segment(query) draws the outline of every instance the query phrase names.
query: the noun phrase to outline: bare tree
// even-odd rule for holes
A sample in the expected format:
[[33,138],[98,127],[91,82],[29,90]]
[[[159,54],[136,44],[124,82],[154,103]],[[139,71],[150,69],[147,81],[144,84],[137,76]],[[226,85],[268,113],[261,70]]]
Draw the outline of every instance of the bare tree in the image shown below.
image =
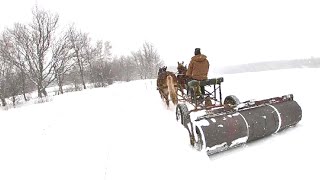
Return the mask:
[[136,52],[132,52],[131,55],[133,61],[135,62],[137,73],[140,79],[146,79],[146,75],[145,72],[146,66],[144,61],[143,61],[141,50],[140,50]]
[[55,77],[53,71],[55,66],[55,62],[53,58],[49,54],[49,48],[51,47],[58,21],[59,17],[57,14],[54,15],[49,12],[43,10],[39,10],[36,6],[33,11],[33,20],[31,24],[27,26],[20,24],[15,24],[14,28],[11,32],[15,40],[16,45],[18,50],[22,57],[20,61],[16,61],[16,64],[21,68],[28,72],[28,74],[33,83],[36,84],[38,92],[38,97],[42,97],[42,94],[47,96],[47,93],[45,89],[50,83],[54,81]]
[[104,81],[106,81],[109,85],[113,83],[115,75],[115,72],[113,70],[113,63],[111,50],[112,48],[110,41],[105,41],[104,44],[104,51],[103,55],[104,59],[103,68],[102,74],[103,72],[103,77]]
[[26,93],[30,92],[32,89],[31,83],[26,73],[23,68],[18,68],[18,75],[19,83],[21,86],[21,92],[23,96],[25,101],[28,101],[28,99],[26,95]]
[[9,29],[8,29],[2,33],[2,39],[1,46],[0,50],[2,55],[2,59],[7,62],[5,63],[11,65],[9,68],[15,71],[16,80],[15,85],[20,87],[18,88],[20,89],[19,93],[22,93],[25,101],[29,101],[28,100],[25,94],[31,90],[32,86],[29,80],[26,70],[25,62],[24,62],[18,47],[14,40],[14,38],[11,33]]
[[157,76],[157,69],[161,66],[163,65],[163,61],[161,61],[160,56],[155,48],[151,43],[145,42],[143,45],[142,52],[142,56],[143,58],[146,62],[147,67],[146,71],[147,71],[146,73],[148,77],[149,78],[153,78]]
[[103,59],[104,58],[99,56],[101,56],[102,47],[102,43],[103,42],[99,41],[95,44],[97,45],[94,47],[88,45],[88,46],[84,48],[85,51],[84,58],[85,61],[87,65],[88,64],[89,69],[87,70],[89,74],[89,79],[90,83],[96,84],[95,71],[95,67],[96,61],[99,61],[99,59]]
[[105,86],[104,79],[102,73],[104,59],[103,52],[103,43],[102,41],[98,41],[95,47],[91,48],[91,60],[89,64],[90,64],[90,73],[91,81],[94,85],[96,87],[103,87]]
[[8,46],[7,39],[4,32],[3,34],[2,32],[0,39],[0,97],[2,104],[2,106],[6,106],[7,104],[6,100],[5,99],[7,95],[6,90],[6,81],[5,83],[6,77],[6,73],[5,73],[7,68],[6,65],[8,61],[8,54],[9,54],[7,46]]
[[124,80],[128,82],[129,81],[136,79],[136,69],[137,69],[135,64],[132,58],[132,57],[127,56],[123,62],[123,67],[125,74],[125,78]]
[[136,52],[132,53],[132,56],[133,58],[136,63],[138,72],[141,79],[153,78],[156,77],[157,68],[163,65],[163,61],[161,61],[160,57],[157,51],[151,43],[145,42],[143,45],[142,49],[141,49]]
[[135,62],[131,56],[122,56],[119,58],[115,58],[115,60],[113,64],[113,70],[118,73],[116,74],[117,80],[123,81],[127,81],[127,82],[132,80],[137,79],[137,71],[136,67]]
[[84,80],[85,74],[84,76],[85,70],[85,68],[88,64],[88,60],[87,62],[85,58],[86,56],[87,51],[88,53],[88,49],[90,46],[90,39],[88,36],[88,34],[76,31],[76,30],[73,26],[69,29],[68,33],[68,37],[71,44],[71,47],[73,52],[73,56],[75,59],[75,63],[76,65],[79,69],[81,81],[84,89],[86,89],[85,78]]
[[110,62],[112,59],[111,55],[112,56],[111,50],[112,48],[110,41],[105,41],[104,44],[104,54],[103,52],[104,59],[105,61]]
[[52,47],[52,57],[54,62],[55,62],[53,67],[54,67],[55,78],[57,82],[59,89],[58,95],[59,93],[63,94],[63,87],[65,79],[66,74],[70,71],[74,64],[72,60],[71,46],[68,40],[67,34],[65,34],[55,42]]
[[90,48],[90,50],[88,51],[86,59],[88,59],[89,68],[91,83],[94,83],[95,88],[96,87],[104,87],[109,84],[112,84],[113,80],[113,76],[112,67],[113,62],[111,60],[111,46],[109,41],[106,41],[104,44],[103,41],[97,41],[96,46]]
[[2,106],[6,106],[7,104],[6,99],[5,101],[6,95],[5,79],[5,61],[1,58],[2,56],[1,51],[0,53],[0,80],[0,98]]
[[20,86],[16,83],[18,83],[22,80],[18,78],[20,77],[19,76],[17,71],[18,69],[11,64],[11,65],[8,66],[7,71],[5,75],[5,80],[7,91],[7,97],[11,97],[12,99],[13,106],[17,105],[16,104],[16,98],[21,92],[21,86]]
[[5,106],[6,104],[5,98],[12,97],[12,101],[14,106],[16,101],[16,97],[21,91],[20,80],[18,74],[18,69],[14,66],[14,62],[13,59],[15,58],[15,54],[16,52],[14,48],[13,43],[11,42],[7,32],[3,32],[0,41],[0,67],[1,71],[0,76],[0,98],[2,102],[2,105]]

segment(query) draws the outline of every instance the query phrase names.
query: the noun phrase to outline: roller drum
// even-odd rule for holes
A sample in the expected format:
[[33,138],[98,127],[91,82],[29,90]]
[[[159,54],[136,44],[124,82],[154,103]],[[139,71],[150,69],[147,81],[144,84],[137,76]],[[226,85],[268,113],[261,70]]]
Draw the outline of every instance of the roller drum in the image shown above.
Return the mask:
[[285,129],[298,123],[302,117],[302,110],[296,101],[291,100],[289,101],[279,102],[272,104],[266,104],[255,107],[252,107],[239,110],[235,112],[226,114],[200,117],[193,124],[193,130],[195,139],[201,140],[202,148],[206,149],[209,155],[218,152],[252,141],[262,138]]

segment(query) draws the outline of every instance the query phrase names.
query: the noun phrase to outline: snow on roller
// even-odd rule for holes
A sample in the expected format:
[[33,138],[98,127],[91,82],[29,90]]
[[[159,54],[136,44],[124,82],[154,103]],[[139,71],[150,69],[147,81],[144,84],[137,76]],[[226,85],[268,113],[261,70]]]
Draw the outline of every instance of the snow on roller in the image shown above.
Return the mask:
[[[191,81],[187,84],[189,95],[180,95],[179,102],[176,108],[176,119],[188,130],[190,138],[190,142],[196,149],[205,151],[210,155],[262,138],[278,132],[295,125],[302,119],[302,111],[297,102],[293,100],[293,95],[291,94],[273,98],[255,101],[240,102],[236,96],[227,96],[222,103],[221,85],[224,78],[214,78],[203,81]],[[200,86],[213,87],[212,93],[208,91],[203,95],[198,92]]]

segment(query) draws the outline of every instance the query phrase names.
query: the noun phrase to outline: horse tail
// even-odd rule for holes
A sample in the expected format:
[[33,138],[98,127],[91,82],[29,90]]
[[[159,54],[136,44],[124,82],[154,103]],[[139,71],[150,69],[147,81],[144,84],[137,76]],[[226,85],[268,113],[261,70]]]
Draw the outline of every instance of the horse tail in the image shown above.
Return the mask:
[[178,102],[177,93],[175,89],[175,85],[173,81],[173,79],[171,75],[168,75],[167,78],[167,84],[170,97],[174,105],[175,103],[175,105],[179,103]]

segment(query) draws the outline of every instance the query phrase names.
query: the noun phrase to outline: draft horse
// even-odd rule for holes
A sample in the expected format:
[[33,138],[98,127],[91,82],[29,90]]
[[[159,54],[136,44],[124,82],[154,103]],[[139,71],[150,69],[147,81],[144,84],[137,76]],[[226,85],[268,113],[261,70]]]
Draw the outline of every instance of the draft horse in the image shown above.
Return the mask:
[[187,83],[190,79],[186,76],[187,69],[187,65],[184,65],[184,64],[183,60],[182,63],[178,62],[177,70],[178,72],[177,78],[178,84],[178,88],[182,95],[183,97],[184,93],[184,90],[187,90]]
[[[177,78],[175,74],[173,72],[167,71],[167,67],[165,66],[160,68],[159,68],[157,80],[157,89],[159,92],[162,99],[163,100],[166,102],[168,108],[169,106],[169,102],[170,101],[171,100],[174,105],[177,105],[178,101],[177,94],[177,86],[178,88]],[[169,97],[170,97],[170,99],[169,101]]]

